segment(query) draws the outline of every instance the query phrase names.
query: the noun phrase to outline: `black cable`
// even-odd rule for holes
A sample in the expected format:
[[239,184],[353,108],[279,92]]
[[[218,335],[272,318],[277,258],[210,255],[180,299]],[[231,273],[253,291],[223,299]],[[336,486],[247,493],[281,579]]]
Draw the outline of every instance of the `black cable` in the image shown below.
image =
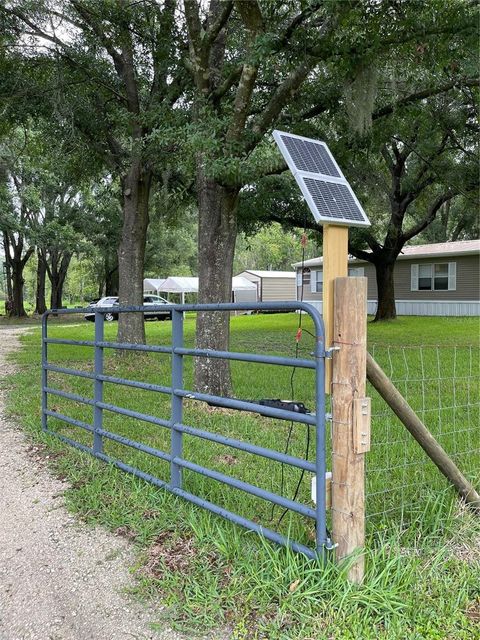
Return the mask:
[[[301,280],[301,288],[300,301],[303,301],[304,289],[304,274],[305,252],[306,216],[304,219],[304,237],[302,243]],[[299,345],[301,334],[298,335],[302,328],[302,313],[300,310],[297,334],[297,338],[295,350],[295,358],[298,358],[299,352]],[[310,449],[310,442],[311,438],[310,429],[311,425],[307,424],[306,441],[305,460],[308,460]],[[302,469],[292,500],[294,501],[297,499],[305,473],[305,469]],[[291,421],[288,432],[284,454],[287,455],[293,430],[294,422]],[[291,398],[295,398],[294,387],[294,378],[297,367],[293,366],[290,381]],[[281,463],[281,480],[280,495],[283,495],[284,487],[284,463]],[[278,527],[289,510],[287,507],[281,514],[277,524]],[[275,505],[273,502],[272,505],[270,521],[273,520]],[[307,329],[303,329],[306,333],[315,338],[315,335]],[[330,531],[326,527],[326,533],[329,538],[331,537]]]
[[[304,292],[304,268],[305,258],[306,236],[306,215],[304,215],[304,229],[302,239],[301,280],[300,301],[303,302]],[[297,330],[295,353],[295,358],[299,357],[299,343],[301,338],[303,313],[299,310],[299,318]],[[295,421],[291,421],[289,427],[284,454],[287,455]],[[297,367],[293,366],[290,378],[290,384],[291,398],[295,398],[294,385],[294,379]],[[308,459],[310,444],[310,425],[305,425],[307,426],[305,459]],[[297,498],[299,490],[305,474],[305,470],[303,468],[294,493],[293,500]],[[281,466],[281,478],[280,495],[283,495],[285,479],[284,476],[284,464],[282,461]],[[288,510],[288,508],[282,512],[278,521],[277,526],[281,523]],[[270,521],[273,520],[275,506],[272,502]],[[305,330],[310,335],[314,336],[310,331]]]

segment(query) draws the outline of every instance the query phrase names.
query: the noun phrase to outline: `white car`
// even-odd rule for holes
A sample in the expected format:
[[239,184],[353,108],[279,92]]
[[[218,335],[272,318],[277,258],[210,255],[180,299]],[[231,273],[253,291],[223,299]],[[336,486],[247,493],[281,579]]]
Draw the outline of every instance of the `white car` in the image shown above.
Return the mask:
[[[143,306],[166,306],[162,309],[153,311],[145,311],[144,314],[145,319],[172,320],[172,311],[167,307],[172,304],[160,296],[152,295],[145,295],[143,299]],[[118,320],[118,312],[115,308],[119,306],[119,299],[115,296],[108,296],[103,298],[102,298],[95,303],[89,305],[89,308],[102,307],[112,307],[112,310],[104,314],[105,321],[110,322]],[[85,314],[85,319],[93,322],[95,319],[95,313],[93,312]]]

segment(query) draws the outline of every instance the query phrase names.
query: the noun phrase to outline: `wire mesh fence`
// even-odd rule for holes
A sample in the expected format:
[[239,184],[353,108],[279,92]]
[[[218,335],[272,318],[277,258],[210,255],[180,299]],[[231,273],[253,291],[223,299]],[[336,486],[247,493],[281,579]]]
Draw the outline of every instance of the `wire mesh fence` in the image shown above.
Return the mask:
[[[480,347],[469,345],[450,347],[414,346],[410,347],[375,346],[370,348],[370,352],[433,435],[467,478],[478,487],[480,478]],[[366,457],[366,490],[367,522],[376,526],[393,518],[409,522],[423,509],[426,502],[448,486],[447,482],[400,421],[370,385],[367,393],[372,397],[372,450]]]

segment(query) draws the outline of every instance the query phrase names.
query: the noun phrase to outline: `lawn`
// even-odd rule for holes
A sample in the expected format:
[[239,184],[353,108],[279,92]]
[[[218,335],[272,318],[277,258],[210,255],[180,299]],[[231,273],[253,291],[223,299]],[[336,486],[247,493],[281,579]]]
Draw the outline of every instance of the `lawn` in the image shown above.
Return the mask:
[[[20,368],[12,383],[10,408],[37,439],[43,440],[53,454],[55,469],[73,483],[66,496],[70,507],[91,523],[101,523],[134,539],[139,548],[138,593],[162,592],[172,623],[201,630],[216,624],[230,624],[234,638],[470,638],[475,634],[474,611],[479,593],[478,520],[461,508],[443,479],[374,393],[373,447],[367,458],[368,527],[367,574],[364,586],[356,589],[344,581],[344,571],[327,562],[326,567],[274,546],[153,486],[83,455],[40,433],[39,387],[40,333],[36,330],[23,338],[24,349],[15,356]],[[432,431],[471,479],[478,482],[479,328],[477,319],[411,317],[384,324],[368,324],[369,349],[397,383]],[[186,435],[183,457],[275,492],[292,498],[299,480],[299,470]],[[187,490],[310,545],[314,533],[311,521],[291,513],[281,519],[281,509],[187,470],[183,480]],[[289,434],[289,423],[244,413],[212,409],[187,400],[183,423],[283,451]],[[312,408],[312,371],[297,369],[291,384],[291,369],[247,363],[232,364],[234,396],[244,399],[292,397]],[[298,316],[293,314],[232,317],[232,350],[294,355]],[[105,360],[105,374],[170,385],[170,358],[161,354],[140,354],[122,359],[110,351]],[[168,419],[170,399],[163,395],[105,383],[105,401]],[[105,411],[105,428],[168,452],[170,431]],[[106,453],[168,481],[168,464],[114,442],[106,441]],[[49,360],[62,365],[91,371],[92,348],[50,345]],[[93,340],[93,325],[84,322],[52,325],[49,336]],[[49,385],[92,397],[92,381],[49,373]],[[90,407],[52,396],[49,408],[87,422],[93,421]],[[288,452],[299,457],[306,456],[307,426],[296,424],[291,433]],[[147,341],[152,344],[170,344],[170,323],[147,323]],[[51,419],[51,428],[90,445],[90,434]],[[309,321],[306,317],[299,354],[306,358],[312,350]],[[309,505],[309,474],[305,474],[300,486],[299,499]],[[185,345],[193,345],[194,318],[185,319]],[[192,361],[185,358],[185,387],[192,386]],[[106,325],[107,339],[115,339],[116,325]],[[310,441],[309,458],[316,456]]]

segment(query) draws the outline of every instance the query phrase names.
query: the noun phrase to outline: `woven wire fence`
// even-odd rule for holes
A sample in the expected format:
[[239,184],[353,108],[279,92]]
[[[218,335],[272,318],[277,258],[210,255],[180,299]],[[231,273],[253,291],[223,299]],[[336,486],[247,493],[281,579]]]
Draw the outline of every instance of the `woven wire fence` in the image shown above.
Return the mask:
[[[427,346],[389,347],[376,346],[369,349],[371,354],[440,444],[455,462],[461,471],[476,487],[480,489],[480,346],[433,347]],[[376,391],[369,385],[368,393],[372,398],[372,448],[366,457],[366,498],[367,524],[387,524],[389,519],[412,521],[416,515],[424,510],[425,504],[449,486],[448,482]]]

